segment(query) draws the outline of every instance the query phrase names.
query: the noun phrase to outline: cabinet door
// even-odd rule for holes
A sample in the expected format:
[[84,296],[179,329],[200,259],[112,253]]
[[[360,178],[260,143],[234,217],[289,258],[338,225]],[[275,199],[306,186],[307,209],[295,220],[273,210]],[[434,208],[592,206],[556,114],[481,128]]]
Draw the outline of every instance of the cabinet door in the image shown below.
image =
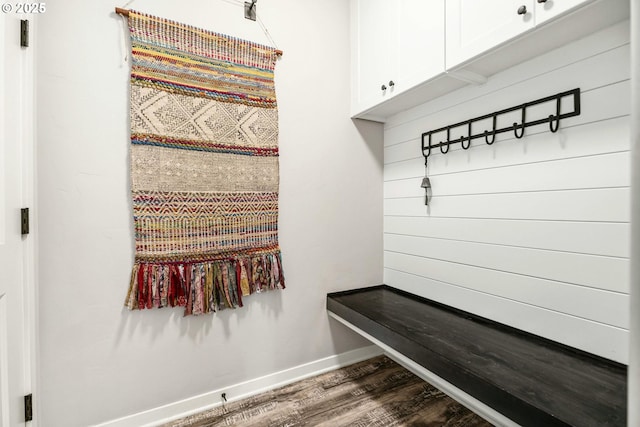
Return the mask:
[[578,6],[589,2],[589,0],[547,0],[540,2],[536,1],[535,8],[535,18],[536,26],[558,15]]
[[362,111],[382,101],[391,94],[389,90],[380,90],[383,84],[388,85],[390,69],[389,53],[392,48],[392,37],[390,31],[389,9],[393,9],[395,3],[383,0],[352,0],[352,32],[354,52],[354,73],[352,84],[353,89],[352,102],[353,113]]
[[[493,0],[489,1],[469,0],[446,0],[446,67],[451,68],[509,40],[534,26],[534,0]],[[518,11],[523,5],[526,9],[526,13],[520,15]]]
[[445,71],[444,56],[445,31],[444,24],[444,0],[399,0],[397,8],[395,27],[395,42],[391,77],[395,84],[393,91],[397,94],[413,87],[432,78]]

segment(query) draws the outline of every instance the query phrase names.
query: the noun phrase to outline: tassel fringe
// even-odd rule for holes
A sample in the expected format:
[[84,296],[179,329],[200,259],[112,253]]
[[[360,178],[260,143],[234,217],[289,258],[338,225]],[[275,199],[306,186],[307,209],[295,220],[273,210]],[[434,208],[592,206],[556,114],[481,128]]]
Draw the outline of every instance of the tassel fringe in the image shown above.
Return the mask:
[[148,262],[136,261],[132,271],[130,284],[124,306],[131,310],[170,307],[185,307],[184,315],[199,315],[218,311],[228,308],[243,307],[242,297],[270,290],[285,288],[280,251],[272,253],[205,262],[179,263]]

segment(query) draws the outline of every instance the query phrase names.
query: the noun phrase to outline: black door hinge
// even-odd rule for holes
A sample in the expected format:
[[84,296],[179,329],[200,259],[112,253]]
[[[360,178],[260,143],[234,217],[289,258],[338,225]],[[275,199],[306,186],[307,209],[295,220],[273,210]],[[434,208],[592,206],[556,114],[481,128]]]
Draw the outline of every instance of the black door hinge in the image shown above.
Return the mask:
[[23,47],[28,47],[29,45],[29,21],[27,20],[21,20],[20,39],[20,46]]
[[33,417],[32,394],[27,394],[29,395],[24,396],[24,402],[25,418],[25,422],[27,422],[32,421]]
[[29,208],[22,208],[21,211],[21,235],[25,235],[29,234]]

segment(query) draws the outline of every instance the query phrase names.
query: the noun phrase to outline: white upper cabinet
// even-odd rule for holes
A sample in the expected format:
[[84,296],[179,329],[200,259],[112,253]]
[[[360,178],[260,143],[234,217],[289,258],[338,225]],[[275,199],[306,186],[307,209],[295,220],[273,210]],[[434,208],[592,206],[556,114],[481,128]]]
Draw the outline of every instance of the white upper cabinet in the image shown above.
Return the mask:
[[445,41],[444,0],[401,0],[397,2],[395,22],[396,33],[395,37],[396,43],[395,68],[393,72],[397,79],[395,90],[397,94],[411,88],[445,71]]
[[629,17],[630,0],[350,0],[352,61],[351,72],[351,117],[382,121],[392,115],[448,93],[469,83],[481,84],[494,74],[623,20]]
[[446,0],[446,69],[452,68],[484,52],[501,44],[534,27],[535,0],[493,0],[489,1],[471,0]]
[[352,107],[363,110],[368,107],[383,101],[390,93],[382,87],[388,87],[388,82],[391,77],[391,62],[390,53],[393,49],[388,10],[392,4],[384,0],[360,0],[352,2],[352,18],[357,29],[353,34],[355,47],[354,63],[355,83],[352,87]]
[[444,72],[444,0],[351,0],[353,62],[352,67],[352,115],[356,115]]
[[546,21],[559,15],[587,2],[587,0],[536,0],[535,9],[535,14],[536,26]]

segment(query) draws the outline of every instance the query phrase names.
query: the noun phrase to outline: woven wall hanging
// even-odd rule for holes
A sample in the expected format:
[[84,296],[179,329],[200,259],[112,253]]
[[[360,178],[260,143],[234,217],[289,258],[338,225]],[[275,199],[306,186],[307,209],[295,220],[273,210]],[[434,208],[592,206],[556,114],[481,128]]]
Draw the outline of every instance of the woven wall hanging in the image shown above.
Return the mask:
[[130,86],[131,156],[131,178],[135,235],[135,262],[125,306],[131,309],[185,306],[185,315],[213,312],[225,308],[242,306],[242,297],[258,292],[284,287],[281,257],[278,241],[278,120],[274,81],[274,70],[277,57],[275,49],[130,10],[129,24],[132,47],[132,64]]

